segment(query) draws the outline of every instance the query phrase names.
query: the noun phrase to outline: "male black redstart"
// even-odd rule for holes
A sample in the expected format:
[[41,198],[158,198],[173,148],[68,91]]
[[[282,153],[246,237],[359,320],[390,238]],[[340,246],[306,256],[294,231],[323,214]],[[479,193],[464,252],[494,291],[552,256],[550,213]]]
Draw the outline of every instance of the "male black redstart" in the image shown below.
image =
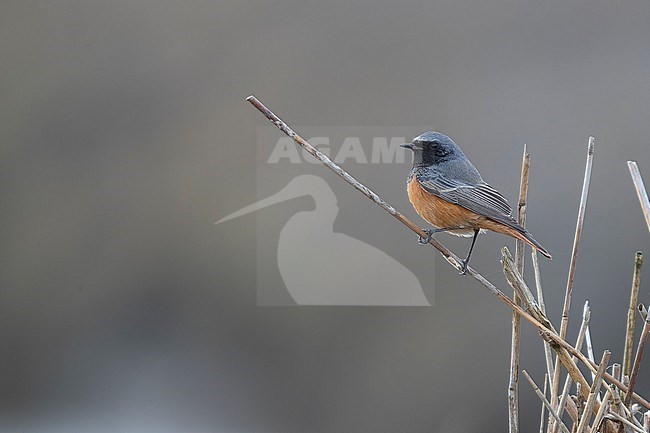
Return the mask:
[[525,242],[550,259],[551,255],[531,235],[527,230],[517,224],[512,215],[512,209],[505,198],[495,189],[485,182],[477,170],[451,138],[441,133],[428,131],[415,138],[412,142],[400,145],[413,151],[413,165],[408,178],[407,189],[409,200],[418,214],[436,229],[424,229],[428,238],[417,240],[422,244],[428,243],[432,233],[444,232],[465,237],[474,236],[467,256],[462,262],[462,274],[466,273],[471,254],[479,232],[489,230],[507,235]]

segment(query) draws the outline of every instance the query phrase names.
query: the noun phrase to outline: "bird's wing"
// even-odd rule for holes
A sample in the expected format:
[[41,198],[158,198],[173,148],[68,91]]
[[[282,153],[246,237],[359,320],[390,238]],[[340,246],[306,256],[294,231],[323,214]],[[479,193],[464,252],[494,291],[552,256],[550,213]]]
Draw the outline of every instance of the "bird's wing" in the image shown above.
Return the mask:
[[420,172],[416,174],[416,178],[420,185],[428,192],[451,203],[457,204],[471,211],[510,226],[515,221],[512,216],[512,209],[505,198],[495,189],[486,183],[482,182],[472,185],[458,180],[451,179],[439,173],[430,172]]

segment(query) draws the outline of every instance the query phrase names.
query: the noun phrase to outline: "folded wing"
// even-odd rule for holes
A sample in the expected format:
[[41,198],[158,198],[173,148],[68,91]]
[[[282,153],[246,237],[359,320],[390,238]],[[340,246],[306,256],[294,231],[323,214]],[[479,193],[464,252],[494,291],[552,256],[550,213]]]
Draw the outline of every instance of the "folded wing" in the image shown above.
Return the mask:
[[416,177],[420,185],[428,192],[451,203],[456,204],[464,208],[516,229],[521,229],[512,216],[512,209],[505,198],[494,188],[484,182],[473,185],[468,184],[458,180],[450,179],[438,173],[437,172],[424,172],[416,173]]

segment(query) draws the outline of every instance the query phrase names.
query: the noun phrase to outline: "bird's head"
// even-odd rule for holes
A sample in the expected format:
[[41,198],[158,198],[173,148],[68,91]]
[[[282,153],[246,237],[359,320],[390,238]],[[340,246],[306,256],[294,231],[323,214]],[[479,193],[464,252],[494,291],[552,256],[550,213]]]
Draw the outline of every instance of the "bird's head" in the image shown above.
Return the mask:
[[456,158],[463,154],[451,138],[439,132],[427,131],[417,137],[410,143],[403,144],[400,146],[409,149],[413,151],[413,161],[414,165],[433,165]]

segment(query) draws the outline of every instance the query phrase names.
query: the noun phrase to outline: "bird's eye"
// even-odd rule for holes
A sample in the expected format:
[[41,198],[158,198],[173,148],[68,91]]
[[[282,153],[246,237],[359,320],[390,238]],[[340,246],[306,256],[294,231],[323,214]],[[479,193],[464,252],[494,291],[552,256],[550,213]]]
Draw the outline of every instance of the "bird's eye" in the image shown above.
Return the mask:
[[435,148],[435,153],[437,157],[441,158],[447,156],[450,152],[449,150],[442,146],[439,146]]

